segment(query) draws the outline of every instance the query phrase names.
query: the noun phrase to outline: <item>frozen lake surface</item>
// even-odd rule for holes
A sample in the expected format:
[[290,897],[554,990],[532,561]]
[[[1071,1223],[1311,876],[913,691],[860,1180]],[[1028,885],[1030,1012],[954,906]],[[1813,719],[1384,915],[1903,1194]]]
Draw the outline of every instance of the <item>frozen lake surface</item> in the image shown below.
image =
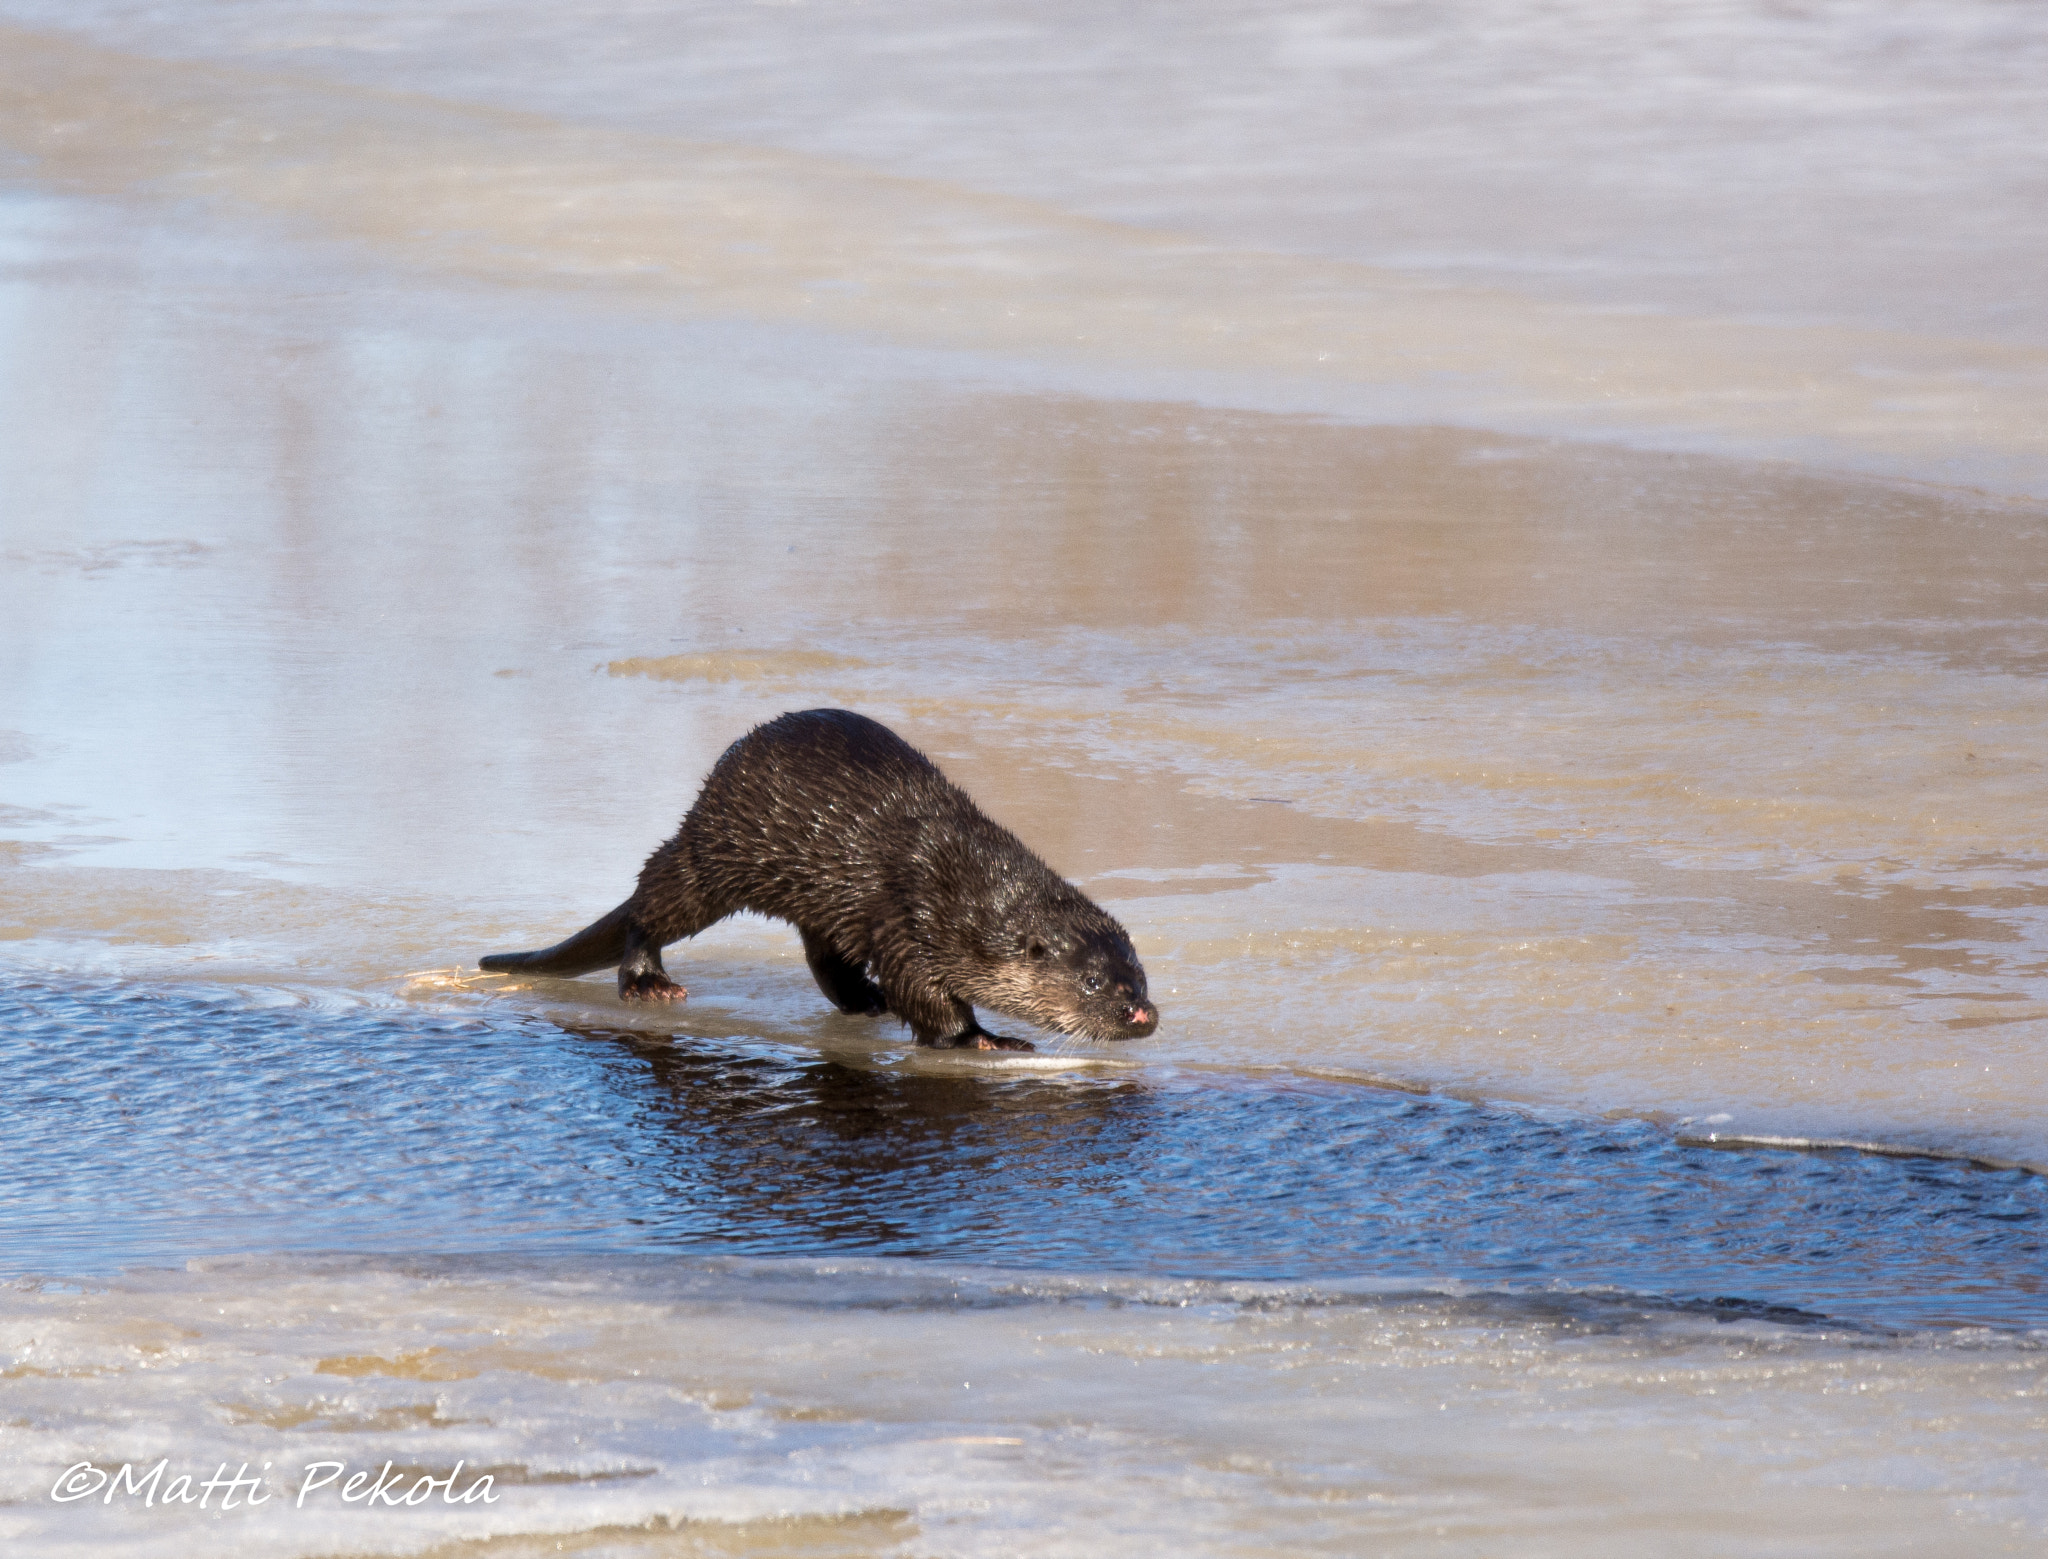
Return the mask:
[[[0,2],[0,1195],[0,1540],[39,1554],[1246,1554],[2030,1553],[2048,1532],[2048,1064],[2048,719],[2048,323],[2041,286],[2048,25],[2009,5],[927,7],[148,4]],[[1154,1038],[997,1064],[917,1053],[897,1025],[830,1012],[786,927],[742,919],[670,952],[687,1006],[628,1010],[606,984],[481,976],[479,953],[554,941],[618,902],[728,742],[777,712],[832,704],[884,719],[1130,928],[1164,1017]],[[50,1495],[68,1467],[167,1464],[165,1478],[268,1463],[272,1503],[224,1511]],[[489,1505],[293,1503],[312,1463],[494,1480]]]

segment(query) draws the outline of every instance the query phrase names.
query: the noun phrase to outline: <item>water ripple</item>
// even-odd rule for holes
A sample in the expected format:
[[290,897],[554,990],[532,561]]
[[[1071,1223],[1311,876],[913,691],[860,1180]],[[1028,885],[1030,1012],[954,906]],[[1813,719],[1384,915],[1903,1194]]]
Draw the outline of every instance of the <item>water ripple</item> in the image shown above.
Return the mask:
[[2029,1174],[1843,1152],[1746,1153],[1682,1142],[1650,1123],[1561,1119],[1332,1083],[1228,1080],[1158,1069],[1105,1075],[937,1076],[853,1067],[794,1047],[564,1028],[529,1014],[333,1001],[245,988],[0,982],[0,1051],[11,1085],[1,1106],[0,1261],[9,1270],[87,1271],[241,1251],[450,1252],[724,1250],[763,1256],[875,1255],[938,1258],[1048,1271],[1289,1282],[1353,1280],[1600,1289],[1789,1307],[1893,1324],[2048,1325],[2048,1181]]

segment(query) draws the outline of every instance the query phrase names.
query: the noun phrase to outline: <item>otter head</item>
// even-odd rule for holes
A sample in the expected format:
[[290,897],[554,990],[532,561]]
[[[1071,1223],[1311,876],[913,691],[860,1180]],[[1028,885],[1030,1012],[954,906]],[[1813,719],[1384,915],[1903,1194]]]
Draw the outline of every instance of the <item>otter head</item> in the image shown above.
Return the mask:
[[1157,1028],[1158,1012],[1148,999],[1145,973],[1121,927],[1102,914],[1104,924],[1077,931],[1031,929],[1020,935],[1006,969],[1004,1009],[1060,1033],[1107,1041],[1145,1037]]

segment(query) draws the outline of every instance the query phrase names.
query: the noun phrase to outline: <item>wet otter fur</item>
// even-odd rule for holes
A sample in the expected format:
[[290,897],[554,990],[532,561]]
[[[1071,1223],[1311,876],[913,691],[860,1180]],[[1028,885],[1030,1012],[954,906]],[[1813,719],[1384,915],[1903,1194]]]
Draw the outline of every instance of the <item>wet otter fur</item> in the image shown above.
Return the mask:
[[975,1020],[977,1005],[1061,1033],[1104,1041],[1143,1037],[1158,1025],[1142,968],[1123,927],[985,815],[924,756],[881,724],[847,710],[820,709],[786,714],[741,737],[719,758],[675,836],[651,854],[628,901],[578,934],[546,950],[484,957],[483,970],[573,976],[617,965],[620,995],[629,1000],[679,1000],[687,994],[663,969],[660,949],[742,909],[789,921],[798,928],[811,971],[824,994],[845,1013],[891,1012],[907,1023],[922,1047],[1033,1050],[1031,1043],[988,1033]]

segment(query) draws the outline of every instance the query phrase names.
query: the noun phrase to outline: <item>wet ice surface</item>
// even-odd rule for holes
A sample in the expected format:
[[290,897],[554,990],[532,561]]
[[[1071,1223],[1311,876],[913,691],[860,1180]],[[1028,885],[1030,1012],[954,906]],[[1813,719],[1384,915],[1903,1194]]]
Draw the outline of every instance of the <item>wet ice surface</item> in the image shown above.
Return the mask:
[[541,1017],[207,986],[57,985],[16,979],[0,988],[0,1063],[10,1081],[0,1120],[9,1165],[0,1236],[10,1271],[80,1272],[234,1251],[729,1251],[758,1256],[883,1255],[1049,1270],[1248,1280],[1623,1290],[1750,1315],[1785,1307],[1884,1325],[2048,1326],[2048,1181],[2036,1175],[1847,1153],[1742,1153],[1679,1145],[1658,1125],[1522,1112],[1312,1080],[1276,1082],[1174,1067],[1131,1074],[924,1074],[889,1068],[890,1052],[850,1038],[840,1059],[783,1045],[595,1027],[573,1032]]
[[216,265],[203,232],[130,222],[120,207],[48,198],[12,204],[20,375],[6,383],[6,479],[25,499],[0,555],[7,937],[152,945],[233,977],[385,990],[397,972],[553,940],[614,905],[729,740],[784,709],[837,705],[872,713],[923,746],[995,817],[1127,919],[1169,1013],[1150,1054],[1226,1068],[1295,1062],[1587,1112],[1733,1117],[1734,1130],[1880,1140],[2048,1164],[2048,1085],[2033,1036],[2047,1020],[2040,599],[2048,541],[2040,504],[1711,458],[1023,389],[1017,364],[951,361],[812,331],[641,319],[619,305],[444,287],[252,240]]

